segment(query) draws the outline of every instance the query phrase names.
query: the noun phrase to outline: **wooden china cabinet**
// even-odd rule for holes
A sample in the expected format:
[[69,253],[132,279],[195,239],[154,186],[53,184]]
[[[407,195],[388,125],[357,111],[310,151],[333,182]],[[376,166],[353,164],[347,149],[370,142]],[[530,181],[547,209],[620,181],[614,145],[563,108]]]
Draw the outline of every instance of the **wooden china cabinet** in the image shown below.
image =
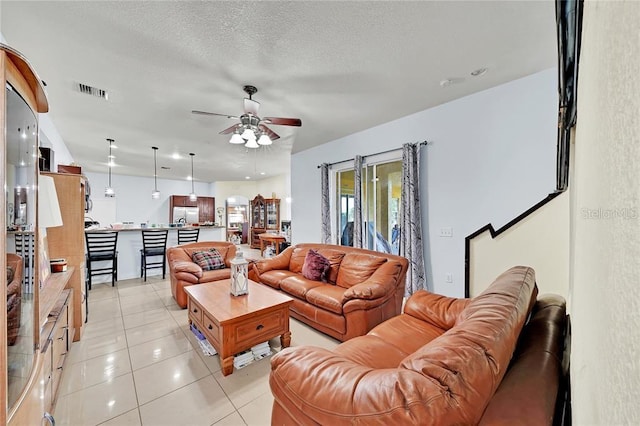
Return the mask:
[[279,231],[280,227],[280,199],[274,198],[265,198],[258,194],[251,202],[251,248],[260,248],[260,244],[259,235],[268,231]]

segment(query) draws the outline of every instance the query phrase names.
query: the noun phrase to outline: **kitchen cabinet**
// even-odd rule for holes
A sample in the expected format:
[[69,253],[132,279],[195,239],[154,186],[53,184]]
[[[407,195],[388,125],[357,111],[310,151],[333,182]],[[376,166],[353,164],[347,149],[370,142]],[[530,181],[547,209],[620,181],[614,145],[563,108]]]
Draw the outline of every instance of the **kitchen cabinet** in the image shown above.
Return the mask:
[[260,248],[260,244],[259,235],[268,231],[279,231],[280,225],[280,200],[275,198],[265,198],[258,194],[251,202],[251,248]]
[[198,223],[209,222],[215,222],[215,197],[198,197],[196,201],[191,201],[188,195],[172,195],[170,198],[170,206],[169,219],[170,223],[174,223],[174,207],[198,207]]
[[215,197],[198,197],[197,202],[197,206],[199,210],[199,223],[208,222],[215,222]]

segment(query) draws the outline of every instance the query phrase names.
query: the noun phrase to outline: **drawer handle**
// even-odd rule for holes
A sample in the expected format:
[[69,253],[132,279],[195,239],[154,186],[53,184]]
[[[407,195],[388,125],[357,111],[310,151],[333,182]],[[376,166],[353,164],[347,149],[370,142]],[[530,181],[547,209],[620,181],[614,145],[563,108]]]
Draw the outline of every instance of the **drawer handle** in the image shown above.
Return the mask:
[[256,330],[260,330],[265,327],[261,324],[259,324],[256,328]]
[[197,308],[194,308],[193,311],[195,313],[199,312],[198,311]]
[[209,324],[208,327],[209,330],[212,330],[213,328],[211,324]]
[[63,366],[59,366],[61,367],[57,367],[57,370],[63,370]]
[[57,340],[64,340],[64,336],[60,336],[62,337],[58,337]]

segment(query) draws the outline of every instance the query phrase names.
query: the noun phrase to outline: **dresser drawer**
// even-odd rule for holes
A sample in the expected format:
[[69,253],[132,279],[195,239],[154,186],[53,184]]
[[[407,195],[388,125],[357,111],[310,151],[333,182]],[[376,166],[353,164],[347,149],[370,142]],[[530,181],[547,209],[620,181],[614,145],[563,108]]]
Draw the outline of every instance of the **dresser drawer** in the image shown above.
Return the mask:
[[188,300],[188,304],[189,316],[191,320],[199,324],[202,324],[203,316],[203,310],[193,299],[189,298]]
[[212,344],[217,344],[221,341],[220,330],[218,325],[209,316],[205,314],[203,317],[203,326],[205,334],[209,340],[210,339]]
[[265,341],[272,337],[285,331],[285,313],[281,310],[277,311],[244,321],[236,325],[232,333],[233,338],[237,344],[241,345],[245,342],[250,341],[256,344],[260,343],[259,338],[263,335]]

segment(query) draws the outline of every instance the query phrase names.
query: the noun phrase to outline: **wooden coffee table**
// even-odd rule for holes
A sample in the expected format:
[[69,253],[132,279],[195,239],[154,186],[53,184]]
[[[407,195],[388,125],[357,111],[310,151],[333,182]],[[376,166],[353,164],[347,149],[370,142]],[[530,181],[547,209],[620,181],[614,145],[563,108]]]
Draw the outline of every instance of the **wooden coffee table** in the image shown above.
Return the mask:
[[279,335],[282,347],[290,346],[291,334],[289,330],[289,307],[294,300],[264,285],[249,281],[249,294],[240,296],[230,295],[230,279],[210,283],[184,287],[188,297],[189,322],[203,333],[219,354],[223,375],[227,376],[233,372],[234,355]]

